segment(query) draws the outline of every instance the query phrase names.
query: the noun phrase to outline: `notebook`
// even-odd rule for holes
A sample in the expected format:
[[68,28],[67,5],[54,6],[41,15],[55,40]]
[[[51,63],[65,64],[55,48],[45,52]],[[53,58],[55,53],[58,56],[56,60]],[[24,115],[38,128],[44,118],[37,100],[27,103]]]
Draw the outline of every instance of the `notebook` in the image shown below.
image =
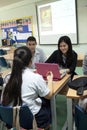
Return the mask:
[[59,66],[58,64],[50,63],[35,63],[36,67],[37,73],[41,74],[46,81],[46,76],[47,72],[52,71],[53,75],[53,80],[56,81],[61,79],[65,76],[66,72],[67,71],[62,71],[62,73],[60,73]]

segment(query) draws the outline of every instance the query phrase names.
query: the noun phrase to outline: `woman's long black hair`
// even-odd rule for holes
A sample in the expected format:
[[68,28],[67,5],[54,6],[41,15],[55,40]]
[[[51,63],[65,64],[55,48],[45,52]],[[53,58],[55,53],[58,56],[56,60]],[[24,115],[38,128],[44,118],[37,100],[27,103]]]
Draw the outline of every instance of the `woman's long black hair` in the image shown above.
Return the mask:
[[59,38],[61,39],[58,40],[58,47],[60,58],[59,59],[59,63],[63,63],[63,59],[62,55],[63,55],[60,49],[60,46],[61,42],[65,42],[68,46],[68,50],[66,56],[66,64],[69,65],[71,63],[73,55],[72,52],[73,54],[72,49],[72,44],[70,38],[67,36],[63,36]]
[[31,52],[28,47],[24,46],[23,46],[21,47],[20,47],[14,51],[14,56],[12,70],[10,78],[7,84],[6,85],[5,89],[3,93],[2,104],[5,105],[10,105],[8,104],[13,103],[14,107],[16,104],[17,106],[18,100],[20,105],[22,104],[21,93],[22,77],[22,73],[25,68],[28,67],[29,64],[31,60],[32,56]]

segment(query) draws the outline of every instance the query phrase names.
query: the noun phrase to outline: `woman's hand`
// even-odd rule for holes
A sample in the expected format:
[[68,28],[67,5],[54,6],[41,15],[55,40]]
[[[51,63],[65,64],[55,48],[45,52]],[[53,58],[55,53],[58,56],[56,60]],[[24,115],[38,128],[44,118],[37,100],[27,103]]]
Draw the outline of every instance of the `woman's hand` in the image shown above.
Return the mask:
[[47,71],[46,77],[47,75],[47,80],[53,80],[53,74],[50,70],[48,73]]
[[70,71],[70,69],[66,69],[66,73],[69,73]]
[[47,78],[47,83],[49,84],[47,84],[50,90],[49,94],[45,96],[45,98],[50,99],[52,97],[53,93],[53,82],[52,84],[53,80],[53,73],[50,71],[46,74]]

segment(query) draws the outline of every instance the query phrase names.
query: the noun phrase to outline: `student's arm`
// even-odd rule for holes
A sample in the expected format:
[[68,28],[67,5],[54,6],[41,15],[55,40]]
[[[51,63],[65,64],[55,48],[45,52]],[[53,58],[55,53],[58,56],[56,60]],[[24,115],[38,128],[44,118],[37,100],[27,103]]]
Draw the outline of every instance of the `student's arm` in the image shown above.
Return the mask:
[[66,73],[70,73],[70,69],[65,69]]
[[70,67],[68,68],[70,72],[68,73],[73,73],[75,70],[77,63],[77,55],[74,51],[73,56],[72,63]]
[[55,60],[57,60],[57,51],[54,51],[48,58],[45,62],[48,63],[59,63]]
[[43,98],[50,99],[52,97],[53,91],[52,87],[53,77],[53,73],[52,72],[48,72],[47,78],[48,86],[50,90],[50,92]]

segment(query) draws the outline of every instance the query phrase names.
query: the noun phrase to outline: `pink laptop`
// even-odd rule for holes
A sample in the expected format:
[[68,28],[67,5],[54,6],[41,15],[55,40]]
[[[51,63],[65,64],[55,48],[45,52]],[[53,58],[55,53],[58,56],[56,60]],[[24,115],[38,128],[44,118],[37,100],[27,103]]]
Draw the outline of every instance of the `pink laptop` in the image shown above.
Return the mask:
[[52,71],[53,75],[53,80],[55,81],[59,80],[65,76],[66,72],[64,71],[61,75],[60,72],[58,64],[50,63],[35,63],[37,72],[42,75],[45,80],[46,78],[46,76],[47,72]]

